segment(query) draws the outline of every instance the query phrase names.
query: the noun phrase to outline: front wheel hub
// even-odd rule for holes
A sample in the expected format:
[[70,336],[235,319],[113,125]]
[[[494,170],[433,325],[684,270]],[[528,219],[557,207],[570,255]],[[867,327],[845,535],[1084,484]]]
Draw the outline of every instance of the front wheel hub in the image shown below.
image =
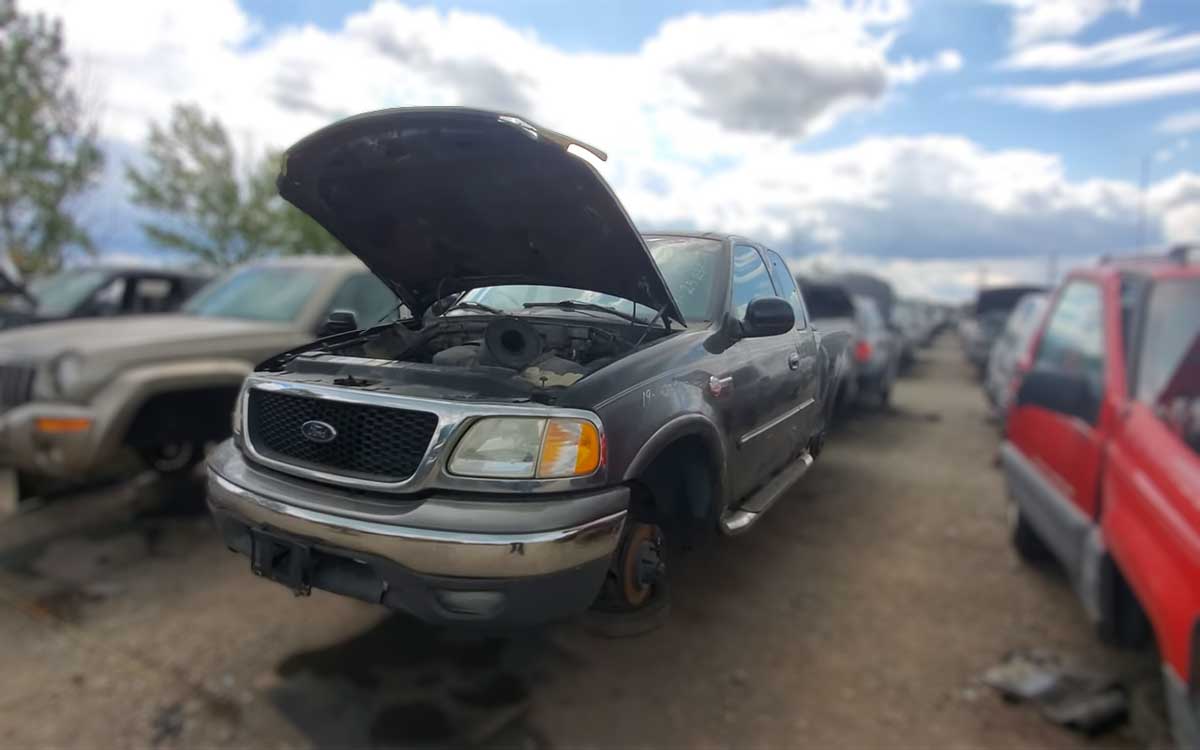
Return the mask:
[[665,564],[662,557],[662,544],[661,533],[657,526],[636,522],[631,528],[622,546],[616,572],[620,578],[622,595],[627,604],[634,607],[642,605],[651,597],[654,587],[665,571]]

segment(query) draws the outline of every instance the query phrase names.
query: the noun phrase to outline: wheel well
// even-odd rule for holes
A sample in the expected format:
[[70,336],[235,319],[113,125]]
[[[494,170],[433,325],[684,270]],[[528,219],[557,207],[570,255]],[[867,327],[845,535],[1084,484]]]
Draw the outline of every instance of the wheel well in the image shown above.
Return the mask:
[[1149,643],[1153,635],[1153,631],[1148,615],[1133,589],[1111,557],[1106,556],[1103,562],[1105,587],[1104,596],[1105,610],[1100,632],[1106,641],[1118,646],[1129,648],[1139,648]]
[[656,455],[631,483],[631,512],[635,518],[658,525],[669,538],[689,540],[697,530],[714,527],[720,493],[718,485],[719,479],[713,468],[710,448],[700,435],[692,434],[677,438]]
[[239,390],[239,386],[222,386],[170,391],[154,395],[141,405],[131,422],[125,438],[125,444],[136,446],[170,437],[196,437],[202,440],[217,440],[231,433],[231,414]]

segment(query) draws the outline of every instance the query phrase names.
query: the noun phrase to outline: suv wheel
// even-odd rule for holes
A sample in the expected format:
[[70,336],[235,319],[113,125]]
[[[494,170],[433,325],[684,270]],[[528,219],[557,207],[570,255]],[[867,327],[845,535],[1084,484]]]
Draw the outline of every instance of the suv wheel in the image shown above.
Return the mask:
[[166,475],[177,475],[186,473],[198,464],[204,456],[204,447],[203,442],[187,439],[165,441],[154,445],[146,445],[141,447],[140,451],[143,461],[156,472]]

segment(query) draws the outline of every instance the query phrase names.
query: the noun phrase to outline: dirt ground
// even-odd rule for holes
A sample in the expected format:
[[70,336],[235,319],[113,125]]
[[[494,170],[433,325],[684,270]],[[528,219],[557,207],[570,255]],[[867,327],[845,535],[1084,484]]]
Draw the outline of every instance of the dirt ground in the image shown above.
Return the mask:
[[[61,502],[0,525],[0,747],[334,747],[478,744],[491,747],[589,747],[1132,748],[1140,744],[1126,727],[1089,740],[1051,724],[1029,706],[1007,704],[979,681],[982,673],[1013,649],[1046,648],[1089,668],[1131,674],[1154,670],[1153,657],[1112,652],[1099,644],[1060,574],[1019,566],[1007,543],[1001,476],[991,464],[998,438],[953,337],[945,335],[895,391],[893,410],[860,412],[841,425],[809,476],[746,536],[721,540],[672,561],[674,606],[665,628],[619,641],[594,637],[577,623],[492,638],[433,631],[371,606],[319,592],[302,599],[250,575],[245,561],[223,549],[197,505],[196,488],[126,485]],[[55,523],[75,530],[50,541]]]

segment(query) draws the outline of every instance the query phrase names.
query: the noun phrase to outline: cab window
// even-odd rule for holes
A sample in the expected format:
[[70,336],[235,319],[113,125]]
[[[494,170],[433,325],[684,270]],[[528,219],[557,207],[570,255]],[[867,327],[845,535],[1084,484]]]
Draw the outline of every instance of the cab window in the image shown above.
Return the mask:
[[1194,450],[1200,453],[1200,279],[1166,279],[1156,283],[1150,295],[1146,310],[1143,341],[1136,371],[1135,395],[1137,399],[1147,404]]
[[807,316],[804,303],[795,280],[791,275],[785,262],[779,254],[769,249],[766,254],[771,266],[771,271],[776,285],[780,290],[781,296],[792,304],[795,313],[796,329],[804,329],[807,324]]
[[776,295],[768,270],[758,252],[753,246],[739,245],[734,248],[732,263],[732,300],[731,304],[733,313],[738,319],[744,319],[748,305],[754,298],[769,297]]
[[1034,367],[1084,377],[1091,383],[1097,393],[1101,390],[1104,379],[1103,301],[1100,288],[1091,282],[1071,281],[1063,290],[1046,325],[1035,356]]

